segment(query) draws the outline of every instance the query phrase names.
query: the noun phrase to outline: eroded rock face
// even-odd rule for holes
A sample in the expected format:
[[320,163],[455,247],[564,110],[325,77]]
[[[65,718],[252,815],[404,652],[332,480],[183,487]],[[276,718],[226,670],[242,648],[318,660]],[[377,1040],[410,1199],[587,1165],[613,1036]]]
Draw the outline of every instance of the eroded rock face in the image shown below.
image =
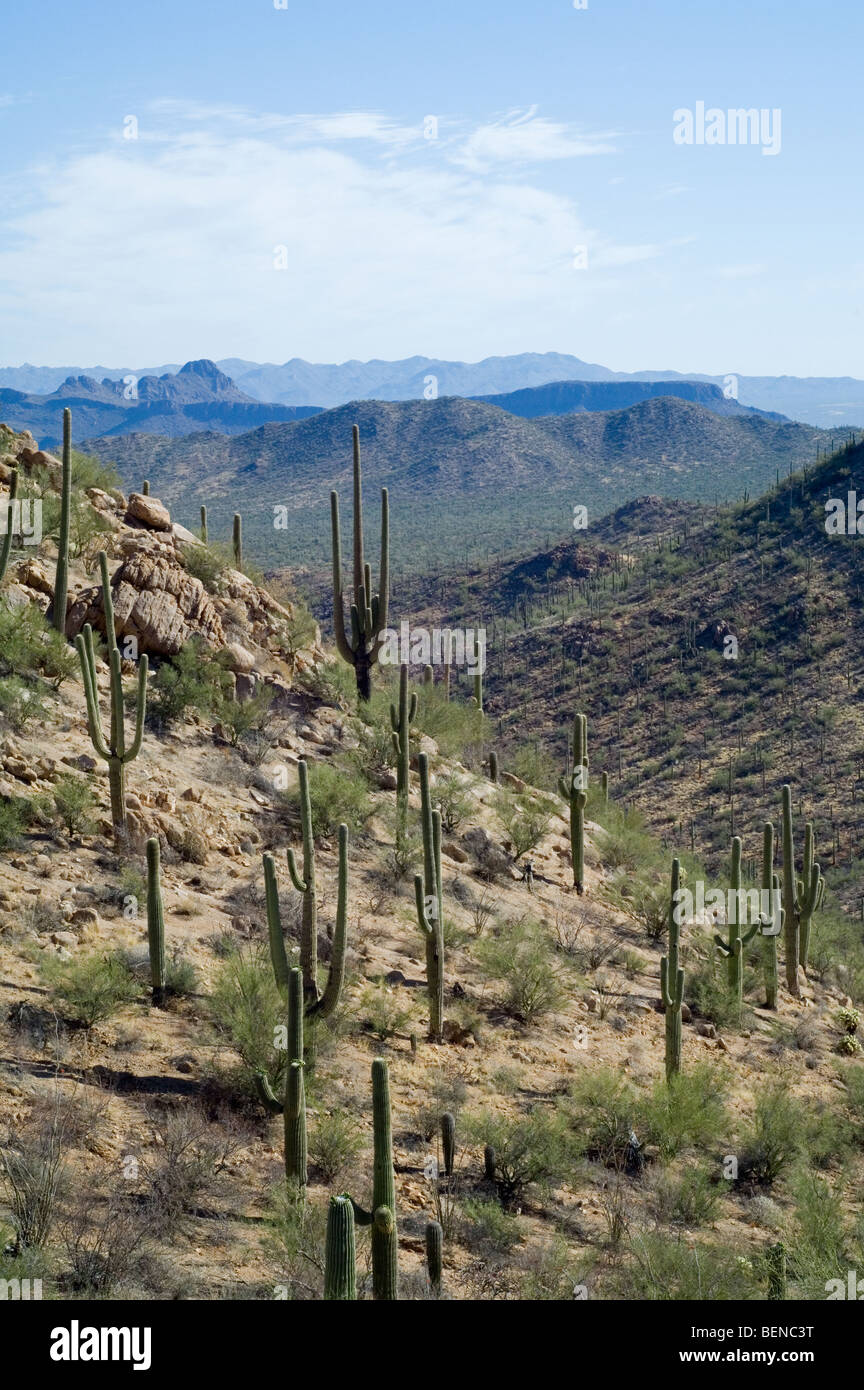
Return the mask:
[[151,496],[137,493],[133,493],[129,496],[125,520],[127,524],[140,524],[156,531],[170,531],[172,525],[169,511],[159,499]]
[[[197,635],[215,649],[224,647],[225,636],[220,619],[200,580],[189,575],[167,549],[135,550],[124,559],[112,579],[115,625],[118,639],[129,636],[136,638],[139,652],[164,656],[175,656],[192,636]],[[104,618],[100,588],[95,587],[78,595],[70,611],[67,627],[67,635],[74,636],[88,622],[104,633]]]

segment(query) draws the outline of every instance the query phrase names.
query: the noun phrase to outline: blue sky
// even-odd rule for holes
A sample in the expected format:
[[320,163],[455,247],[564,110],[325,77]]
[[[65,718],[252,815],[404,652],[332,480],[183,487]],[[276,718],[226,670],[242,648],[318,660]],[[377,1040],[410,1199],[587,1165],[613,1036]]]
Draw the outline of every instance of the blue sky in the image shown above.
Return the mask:
[[[142,365],[202,356],[335,361],[420,354],[471,360],[499,353],[556,350],[616,368],[864,377],[860,60],[864,15],[854,0],[724,0],[590,0],[583,11],[567,0],[363,0],[289,0],[281,10],[270,0],[148,0],[143,4],[41,1],[38,7],[6,7],[0,90],[0,363]],[[767,156],[758,144],[676,144],[673,112],[708,107],[781,110],[780,151]]]

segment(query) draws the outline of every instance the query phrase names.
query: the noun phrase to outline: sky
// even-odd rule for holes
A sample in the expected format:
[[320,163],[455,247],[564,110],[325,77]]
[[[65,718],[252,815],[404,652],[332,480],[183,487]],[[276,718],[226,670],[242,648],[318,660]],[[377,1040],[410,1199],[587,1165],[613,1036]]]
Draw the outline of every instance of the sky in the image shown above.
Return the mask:
[[[0,364],[150,366],[200,357],[336,362],[421,355],[471,361],[498,354],[558,351],[613,368],[864,377],[864,262],[860,63],[864,10],[858,0],[589,0],[372,0],[40,0],[39,6],[6,7],[0,45]],[[732,143],[728,110],[764,112],[764,125]],[[698,142],[698,103],[709,113],[704,141]]]

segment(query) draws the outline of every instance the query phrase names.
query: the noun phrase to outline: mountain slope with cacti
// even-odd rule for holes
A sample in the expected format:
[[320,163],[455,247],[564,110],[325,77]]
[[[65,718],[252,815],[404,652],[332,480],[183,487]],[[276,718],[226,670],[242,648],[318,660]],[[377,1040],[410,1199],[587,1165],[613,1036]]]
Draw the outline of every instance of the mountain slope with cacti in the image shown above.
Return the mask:
[[[423,680],[381,665],[378,625],[405,613],[397,588],[388,593],[385,522],[373,576],[355,534],[333,579],[351,634],[340,654],[322,651],[299,603],[272,593],[173,521],[153,486],[130,496],[70,449],[59,462],[5,431],[1,480],[42,503],[46,535],[38,551],[9,546],[0,601],[0,1122],[2,1278],[42,1278],[46,1297],[118,1299],[816,1299],[859,1258],[864,1072],[856,1044],[862,973],[853,946],[781,983],[769,1009],[762,939],[729,933],[735,984],[710,917],[677,913],[676,886],[694,888],[706,871],[683,842],[663,849],[603,781],[598,713],[571,691],[563,788],[577,805],[542,787],[542,764],[515,760],[488,712],[491,682]],[[829,888],[813,917],[810,956],[843,925]],[[791,880],[785,900],[798,951],[807,905]],[[52,627],[58,558],[67,578],[66,624]],[[715,882],[734,881],[740,857],[732,844]],[[796,805],[790,835],[803,836]]]

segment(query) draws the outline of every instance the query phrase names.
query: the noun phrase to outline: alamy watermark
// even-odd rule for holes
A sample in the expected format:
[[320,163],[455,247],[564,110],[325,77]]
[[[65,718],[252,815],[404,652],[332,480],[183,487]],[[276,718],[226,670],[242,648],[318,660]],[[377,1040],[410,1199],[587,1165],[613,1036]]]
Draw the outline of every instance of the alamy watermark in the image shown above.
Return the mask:
[[5,536],[11,531],[13,538],[18,536],[23,546],[39,546],[42,540],[42,499],[16,499],[11,502],[8,498],[0,502],[0,536]]
[[379,662],[383,665],[418,664],[435,666],[444,665],[464,667],[470,675],[482,675],[486,668],[486,628],[448,629],[412,627],[407,621],[403,621],[398,632],[391,628],[384,629],[382,645],[379,654]]
[[827,534],[864,535],[864,496],[859,500],[856,491],[848,491],[846,500],[839,498],[830,498],[825,504],[826,517],[825,528]]
[[706,108],[705,101],[698,101],[695,108],[679,108],[673,114],[673,140],[680,145],[746,145],[761,146],[763,155],[774,156],[781,152],[782,137],[781,133],[782,115],[780,108],[734,108],[726,110],[718,108]]
[[709,916],[719,923],[759,926],[761,934],[765,936],[777,936],[781,929],[782,891],[778,888],[707,889],[703,880],[696,880],[693,892],[686,888],[678,888],[673,903],[673,919],[678,926],[690,921],[705,922]]

